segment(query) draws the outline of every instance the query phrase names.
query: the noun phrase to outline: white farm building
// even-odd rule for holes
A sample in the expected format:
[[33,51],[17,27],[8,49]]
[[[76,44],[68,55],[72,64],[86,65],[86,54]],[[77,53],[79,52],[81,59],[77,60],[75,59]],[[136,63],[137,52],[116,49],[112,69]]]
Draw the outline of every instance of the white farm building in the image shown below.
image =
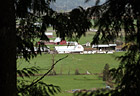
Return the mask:
[[92,48],[97,48],[99,50],[115,50],[115,49],[117,45],[115,44],[100,44],[98,45],[92,45]]
[[84,51],[84,49],[82,45],[76,45],[74,46],[55,46],[55,50],[60,54],[61,53],[79,53]]

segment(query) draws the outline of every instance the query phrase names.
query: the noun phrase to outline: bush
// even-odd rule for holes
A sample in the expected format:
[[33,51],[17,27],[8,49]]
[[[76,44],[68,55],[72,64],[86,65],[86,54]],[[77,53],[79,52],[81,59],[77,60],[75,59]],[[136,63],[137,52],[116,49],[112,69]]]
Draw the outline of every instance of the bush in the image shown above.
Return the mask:
[[109,74],[109,66],[110,65],[106,64],[103,71],[103,81],[108,81],[110,77]]
[[80,75],[79,70],[77,68],[75,71],[75,75]]

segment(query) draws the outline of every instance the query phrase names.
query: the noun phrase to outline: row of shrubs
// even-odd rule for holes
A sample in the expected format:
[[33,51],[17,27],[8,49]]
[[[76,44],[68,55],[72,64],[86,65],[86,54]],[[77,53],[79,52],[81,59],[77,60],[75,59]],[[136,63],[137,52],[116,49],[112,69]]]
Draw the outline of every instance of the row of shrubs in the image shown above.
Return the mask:
[[[63,74],[61,70],[59,74],[56,73],[55,69],[54,69],[48,74],[51,75],[62,75]],[[87,73],[80,73],[78,69],[75,69],[75,71],[74,75],[83,75]],[[70,71],[68,71],[68,75],[70,75]]]
[[[111,76],[109,71],[110,67],[109,69],[109,64],[106,64],[104,67],[103,72],[101,73],[96,73],[93,75],[98,75],[99,77],[103,79],[103,81],[105,81],[107,85],[111,86],[109,87],[113,87],[113,85],[114,85],[112,81],[112,76]],[[87,75],[91,74],[87,71],[86,73],[80,73],[78,69],[75,69],[75,73],[73,74],[78,75],[86,75],[89,74]],[[62,75],[62,71],[61,69],[59,74],[57,74],[54,68],[50,73],[49,75]],[[70,69],[68,72],[68,75],[70,75]]]

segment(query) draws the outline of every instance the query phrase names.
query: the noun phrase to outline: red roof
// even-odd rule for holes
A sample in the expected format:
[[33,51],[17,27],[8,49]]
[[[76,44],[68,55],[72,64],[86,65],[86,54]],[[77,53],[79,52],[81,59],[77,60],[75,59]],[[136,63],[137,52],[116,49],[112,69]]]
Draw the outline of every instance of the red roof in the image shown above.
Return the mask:
[[67,44],[66,41],[67,40],[63,40],[58,44],[63,45]]

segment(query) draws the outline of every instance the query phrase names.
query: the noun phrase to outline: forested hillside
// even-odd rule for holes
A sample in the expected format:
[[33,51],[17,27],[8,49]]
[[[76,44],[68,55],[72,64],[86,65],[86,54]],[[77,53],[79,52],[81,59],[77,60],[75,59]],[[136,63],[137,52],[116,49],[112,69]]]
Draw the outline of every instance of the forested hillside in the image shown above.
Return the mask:
[[[56,2],[51,4],[51,8],[52,8],[57,11],[68,11],[79,6],[81,6],[85,8],[87,8],[87,7],[95,5],[96,0],[90,0],[89,2],[85,3],[85,0],[56,0]],[[104,2],[106,0],[100,0],[100,4]]]

